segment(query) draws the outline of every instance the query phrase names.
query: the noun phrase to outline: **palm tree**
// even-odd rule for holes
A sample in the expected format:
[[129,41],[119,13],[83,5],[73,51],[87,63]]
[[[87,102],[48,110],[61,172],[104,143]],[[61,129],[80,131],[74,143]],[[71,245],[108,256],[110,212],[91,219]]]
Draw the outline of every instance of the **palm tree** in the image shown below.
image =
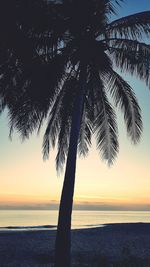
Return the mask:
[[150,46],[142,41],[144,37],[148,38],[150,34],[150,10],[111,21],[111,17],[116,15],[116,7],[121,4],[122,0],[67,0],[54,2],[36,1],[13,1],[11,16],[11,23],[6,22],[4,15],[2,26],[7,24],[6,30],[11,34],[5,34],[5,30],[0,27],[0,32],[3,41],[0,47],[0,100],[1,112],[6,107],[8,111],[10,127],[10,135],[15,127],[24,139],[29,137],[35,129],[39,132],[45,120],[47,124],[43,141],[43,152],[44,158],[48,157],[49,151],[57,145],[56,169],[61,171],[66,161],[66,167],[60,205],[56,242],[55,259],[55,267],[70,267],[70,256],[71,240],[70,235],[72,206],[73,200],[77,151],[79,155],[86,156],[90,148],[92,135],[96,136],[97,148],[108,163],[112,164],[119,149],[118,140],[118,133],[114,108],[109,101],[109,96],[113,98],[115,106],[120,108],[124,115],[127,132],[133,143],[137,143],[140,139],[142,128],[140,108],[132,88],[117,72],[118,69],[136,76],[150,86]]

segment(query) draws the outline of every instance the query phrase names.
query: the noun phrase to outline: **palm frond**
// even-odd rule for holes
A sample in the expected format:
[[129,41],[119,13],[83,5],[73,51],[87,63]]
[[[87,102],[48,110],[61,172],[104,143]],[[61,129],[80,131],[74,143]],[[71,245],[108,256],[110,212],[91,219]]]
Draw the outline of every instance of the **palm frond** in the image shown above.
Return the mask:
[[82,117],[80,129],[78,144],[78,152],[79,156],[83,156],[85,157],[88,153],[89,152],[89,148],[91,145],[92,130],[91,123],[89,117],[89,116],[90,111],[88,110],[92,108],[88,105],[88,103],[86,99],[85,102]]
[[[71,117],[71,115],[73,103],[74,96],[76,92],[76,90],[77,80],[73,77],[69,77],[64,83],[60,91],[56,97],[56,100],[51,109],[47,126],[44,136],[43,143],[43,157],[46,158],[48,157],[50,149],[55,147],[57,137],[59,145],[58,149],[58,153],[56,162],[57,168],[57,169],[61,168],[61,163],[63,160],[61,162],[62,157],[61,156],[60,150],[59,148],[64,149],[61,145],[62,142],[65,137],[61,131],[61,127],[65,129],[65,125],[64,125],[66,122],[66,129],[70,128],[69,127],[67,123],[68,122],[69,124],[69,113]],[[63,104],[66,103],[66,105]],[[60,154],[60,159],[59,157]]]
[[125,123],[127,128],[127,132],[129,136],[134,143],[137,143],[140,139],[142,128],[141,111],[134,93],[132,89],[128,83],[118,74],[114,71],[111,71],[106,82],[117,107],[118,106],[123,111]]
[[123,71],[128,71],[131,75],[135,75],[139,78],[145,81],[148,86],[150,87],[150,45],[133,40],[129,39],[113,39],[115,40],[110,40],[111,43],[109,52],[112,57],[113,62],[115,62],[116,66],[120,68],[122,72]]
[[120,7],[122,2],[124,2],[124,0],[104,0],[106,7],[105,12],[109,14],[110,16],[110,14],[117,15],[117,6],[119,6]]
[[123,112],[128,134],[135,144],[139,141],[142,129],[141,115],[139,106],[131,87],[113,70],[112,61],[123,71],[127,71],[145,81],[150,87],[150,46],[139,41],[141,37],[150,35],[150,10],[121,18],[109,23],[110,16],[117,14],[117,8],[124,0],[87,0],[57,1],[32,0],[21,1],[15,0],[10,3],[10,10],[8,10],[7,1],[3,0],[0,11],[0,33],[1,37],[0,52],[0,114],[6,106],[8,110],[10,127],[10,135],[15,127],[23,138],[28,138],[35,129],[39,131],[45,120],[47,123],[43,141],[43,157],[48,158],[49,150],[57,144],[56,167],[58,171],[62,169],[67,157],[72,122],[76,96],[80,92],[79,83],[81,72],[80,66],[86,65],[86,73],[84,79],[87,87],[85,91],[81,124],[78,142],[78,155],[87,155],[90,146],[92,134],[96,135],[98,149],[102,152],[102,156],[111,164],[116,156],[118,149],[116,118],[114,111],[107,97],[108,88],[115,101],[116,106],[120,107]]
[[93,88],[95,96],[96,101],[95,102],[95,108],[94,106],[95,111],[94,132],[96,133],[97,147],[102,153],[102,157],[107,161],[109,165],[112,164],[117,154],[119,145],[118,144],[117,132],[118,133],[116,122],[116,117],[112,107],[108,100],[101,80],[100,79],[99,75],[98,74],[96,78],[95,76],[94,86],[95,85]]
[[142,12],[127,16],[113,21],[109,24],[108,25],[106,29],[106,32],[109,37],[121,37],[137,39],[141,38],[144,33],[147,37],[150,36],[150,11],[145,11],[143,12]]
[[56,100],[51,109],[49,116],[49,118],[43,140],[43,146],[42,144],[43,150],[43,157],[44,159],[48,158],[49,154],[49,150],[51,149],[52,146],[54,149],[56,141],[58,134],[60,130],[59,124],[60,126],[59,117],[60,116],[61,116],[60,110],[61,108],[63,95],[64,93],[62,90],[57,96]]
[[68,109],[65,109],[62,116],[60,126],[60,131],[58,135],[57,149],[56,162],[56,170],[61,172],[65,163],[68,152],[69,144],[69,138],[70,134],[71,122],[70,114]]
[[0,95],[0,116],[4,110],[6,106],[6,105],[2,97]]
[[[30,102],[24,101],[24,104],[22,101],[20,104],[16,103],[16,105],[15,109],[9,107],[8,115],[9,119],[10,131],[10,137],[12,133],[12,131],[15,127],[18,132],[19,132],[22,139],[23,141],[25,138],[29,138],[30,134],[32,134],[34,130],[35,130],[41,119],[42,114],[39,114],[36,109],[31,106]],[[21,114],[20,115],[18,114],[17,116],[17,112]]]
[[17,129],[23,138],[28,137],[36,128],[40,129],[43,121],[46,118],[49,108],[52,104],[57,93],[59,87],[68,74],[66,74],[67,57],[60,54],[54,58],[47,64],[34,65],[34,68],[27,71],[20,66],[16,67],[14,62],[6,67],[5,72],[3,69],[2,72],[0,82],[0,92],[1,98],[3,97],[6,105],[9,109],[10,126],[12,130],[12,123]]

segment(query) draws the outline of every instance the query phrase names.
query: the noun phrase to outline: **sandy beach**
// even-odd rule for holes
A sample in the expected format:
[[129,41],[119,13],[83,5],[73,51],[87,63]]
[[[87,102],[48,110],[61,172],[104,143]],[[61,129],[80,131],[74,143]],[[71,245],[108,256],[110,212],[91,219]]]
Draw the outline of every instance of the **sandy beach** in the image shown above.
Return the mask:
[[[72,230],[72,262],[89,262],[96,257],[107,259],[111,264],[118,261],[127,254],[132,257],[136,257],[142,263],[138,266],[150,266],[150,223],[130,223],[128,224],[109,224],[103,227],[94,228],[77,230]],[[37,230],[32,231],[0,231],[0,267],[41,267],[39,266],[50,267],[54,260],[54,246],[56,230]]]

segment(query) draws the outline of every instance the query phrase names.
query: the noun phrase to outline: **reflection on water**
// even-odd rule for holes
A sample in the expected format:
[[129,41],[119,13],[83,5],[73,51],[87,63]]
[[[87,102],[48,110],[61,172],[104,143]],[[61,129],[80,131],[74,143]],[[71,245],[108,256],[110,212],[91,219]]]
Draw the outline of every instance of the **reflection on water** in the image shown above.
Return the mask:
[[[150,222],[150,211],[87,211],[75,210],[73,211],[72,224],[72,228],[86,228],[96,226],[100,226],[101,224],[112,223],[138,222]],[[33,225],[41,229],[46,229],[51,226],[53,230],[54,229],[52,226],[56,226],[57,224],[58,211],[54,210],[17,210],[0,210],[0,227],[8,227],[9,225],[9,230],[15,228],[12,226],[17,226],[18,231],[21,227],[31,226],[34,230]]]

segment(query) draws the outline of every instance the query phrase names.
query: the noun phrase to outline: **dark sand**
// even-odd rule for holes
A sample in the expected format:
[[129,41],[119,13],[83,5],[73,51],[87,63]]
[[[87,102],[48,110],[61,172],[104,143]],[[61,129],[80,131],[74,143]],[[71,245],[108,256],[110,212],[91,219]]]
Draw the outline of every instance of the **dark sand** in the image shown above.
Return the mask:
[[[141,260],[147,260],[150,264],[150,223],[132,223],[128,224],[109,224],[104,227],[78,230],[72,230],[72,261],[77,262],[79,258],[80,260],[87,261],[94,257],[102,255],[108,258],[110,262],[113,262],[120,259],[123,255],[123,251],[130,251],[130,253],[133,257],[137,257]],[[0,232],[0,267],[7,267],[5,266],[14,267],[50,267],[54,259],[54,246],[56,230],[35,230],[33,231],[16,231]]]

